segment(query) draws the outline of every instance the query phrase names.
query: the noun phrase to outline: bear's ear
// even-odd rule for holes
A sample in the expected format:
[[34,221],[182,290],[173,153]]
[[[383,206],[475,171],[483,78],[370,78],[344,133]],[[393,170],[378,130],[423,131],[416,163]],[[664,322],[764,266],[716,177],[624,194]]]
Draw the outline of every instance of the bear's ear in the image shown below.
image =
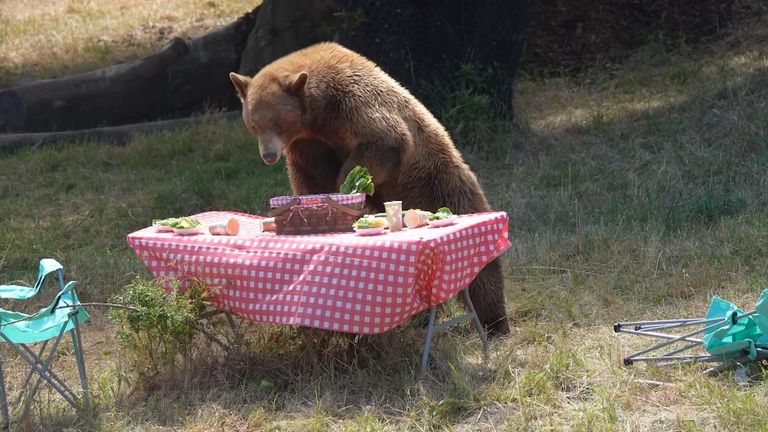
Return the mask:
[[247,90],[250,79],[249,77],[237,74],[238,73],[230,72],[229,76],[237,91],[239,97],[241,101],[245,101],[247,97]]
[[303,71],[296,74],[292,74],[287,77],[287,84],[286,89],[288,93],[295,95],[301,94],[304,89],[308,79],[308,72]]

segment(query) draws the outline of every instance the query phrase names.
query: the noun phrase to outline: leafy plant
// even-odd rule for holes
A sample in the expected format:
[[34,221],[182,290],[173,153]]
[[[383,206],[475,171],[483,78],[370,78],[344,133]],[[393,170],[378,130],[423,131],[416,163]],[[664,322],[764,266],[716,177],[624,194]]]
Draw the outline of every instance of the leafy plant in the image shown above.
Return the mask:
[[110,313],[110,317],[119,327],[117,339],[119,345],[129,353],[130,361],[141,379],[147,380],[163,372],[171,372],[179,359],[185,357],[188,347],[198,332],[198,327],[194,323],[206,309],[205,286],[195,282],[186,292],[182,292],[176,282],[167,291],[158,281],[136,278],[119,293],[113,297],[113,302],[130,307],[114,309]]

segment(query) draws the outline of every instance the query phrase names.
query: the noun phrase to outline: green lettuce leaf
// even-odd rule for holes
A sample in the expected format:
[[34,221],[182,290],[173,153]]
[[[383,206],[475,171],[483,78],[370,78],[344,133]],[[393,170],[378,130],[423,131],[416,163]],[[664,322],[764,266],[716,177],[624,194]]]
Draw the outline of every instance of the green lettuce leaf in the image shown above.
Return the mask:
[[431,221],[449,219],[455,216],[453,214],[452,212],[449,208],[445,207],[442,207],[437,210],[437,212],[431,214],[428,219]]
[[364,193],[368,195],[373,195],[375,190],[372,177],[367,169],[361,166],[355,166],[348,174],[340,187],[340,193],[347,194]]

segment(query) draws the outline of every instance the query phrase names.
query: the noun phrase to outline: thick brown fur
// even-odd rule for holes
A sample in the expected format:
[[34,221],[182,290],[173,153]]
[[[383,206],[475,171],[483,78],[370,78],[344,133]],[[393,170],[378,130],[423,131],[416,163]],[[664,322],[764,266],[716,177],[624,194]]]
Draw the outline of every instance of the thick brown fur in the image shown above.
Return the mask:
[[[371,210],[382,211],[384,201],[401,200],[404,209],[417,208],[432,211],[444,206],[459,214],[485,212],[491,209],[475,175],[464,161],[443,126],[420,102],[398,83],[366,58],[335,43],[321,43],[292,53],[266,66],[253,78],[229,74],[243,103],[243,117],[246,125],[258,137],[261,155],[268,164],[276,163],[281,153],[285,155],[292,190],[296,194],[327,193],[337,191],[349,171],[358,165],[368,168],[374,180],[376,192],[369,200]],[[506,334],[509,330],[506,314],[500,262],[496,259],[483,269],[469,287],[470,296],[482,324],[493,334]]]

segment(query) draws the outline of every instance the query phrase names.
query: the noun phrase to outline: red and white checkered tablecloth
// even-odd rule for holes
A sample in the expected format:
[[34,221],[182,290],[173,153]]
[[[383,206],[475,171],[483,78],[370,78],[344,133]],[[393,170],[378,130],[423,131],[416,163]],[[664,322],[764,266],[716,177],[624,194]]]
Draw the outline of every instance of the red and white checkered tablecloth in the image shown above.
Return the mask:
[[128,235],[127,241],[156,278],[185,281],[189,278],[199,279],[212,287],[214,306],[257,322],[276,323],[354,333],[375,334],[390,330],[414,314],[448,300],[465,288],[485,265],[509,248],[507,215],[503,211],[457,216],[455,224],[445,227],[423,227],[367,237],[349,233],[305,235],[279,235],[258,232],[258,216],[229,212],[207,212],[191,216],[206,224],[237,218],[241,229],[237,236],[213,236],[208,233],[186,236],[158,232],[151,226]]

